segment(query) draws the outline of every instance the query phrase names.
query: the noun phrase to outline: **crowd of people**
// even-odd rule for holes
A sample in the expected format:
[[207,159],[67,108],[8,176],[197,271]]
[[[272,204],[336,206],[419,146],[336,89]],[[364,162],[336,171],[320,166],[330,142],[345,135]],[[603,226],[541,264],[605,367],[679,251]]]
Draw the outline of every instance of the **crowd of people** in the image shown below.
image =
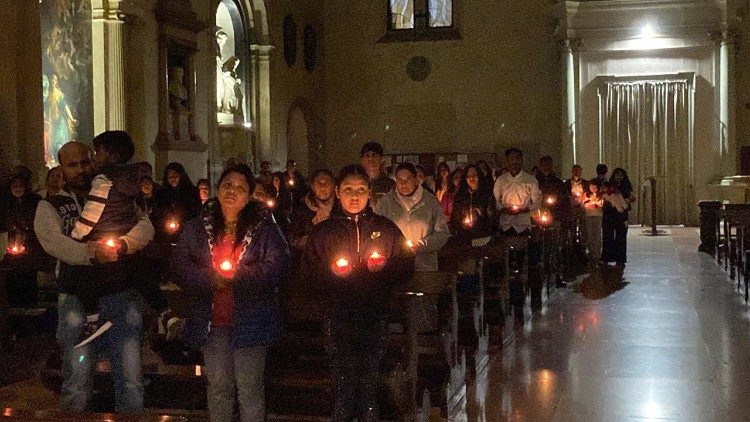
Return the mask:
[[[383,146],[371,141],[361,148],[360,162],[343,167],[337,174],[327,169],[314,170],[308,183],[290,159],[284,172],[273,173],[270,162],[262,162],[258,176],[244,164],[229,165],[218,178],[215,195],[207,178],[193,183],[181,163],[168,163],[158,184],[148,163],[130,163],[135,149],[128,133],[110,130],[93,139],[93,150],[78,141],[65,144],[58,153],[59,166],[49,170],[43,190],[35,194],[29,169],[18,167],[0,190],[0,233],[6,233],[6,250],[0,266],[10,306],[33,306],[38,296],[37,273],[54,273],[59,285],[57,339],[62,351],[62,408],[81,412],[91,408],[93,359],[100,352],[108,353],[114,379],[116,412],[135,413],[144,408],[140,348],[144,304],[155,312],[159,334],[203,351],[208,388],[208,409],[212,421],[229,421],[237,403],[242,421],[264,420],[264,371],[268,351],[293,313],[295,304],[315,296],[322,311],[334,385],[334,421],[377,421],[377,378],[384,342],[388,304],[397,285],[409,279],[415,271],[437,271],[446,252],[471,247],[480,237],[529,236],[535,230],[553,224],[560,228],[564,254],[570,259],[587,260],[592,271],[605,262],[625,267],[628,211],[635,198],[625,170],[617,167],[608,179],[608,167],[600,163],[592,180],[582,179],[583,169],[575,164],[567,181],[555,174],[552,157],[543,156],[532,174],[523,170],[523,153],[517,148],[508,148],[500,165],[483,161],[455,168],[441,161],[432,177],[423,166],[403,161],[392,166],[392,175],[384,168]],[[529,287],[532,309],[541,306],[540,245],[532,240],[527,249],[529,268],[528,286],[510,283],[510,303],[519,320]],[[188,314],[176,317],[159,286],[168,280],[177,284],[188,303]]]

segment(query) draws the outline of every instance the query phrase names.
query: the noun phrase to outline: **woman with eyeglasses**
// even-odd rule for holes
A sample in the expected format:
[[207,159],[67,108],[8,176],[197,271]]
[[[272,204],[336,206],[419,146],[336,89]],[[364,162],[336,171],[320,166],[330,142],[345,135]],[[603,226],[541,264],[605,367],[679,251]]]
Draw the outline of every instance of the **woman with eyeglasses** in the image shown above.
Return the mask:
[[385,338],[385,319],[392,293],[398,283],[409,280],[414,272],[415,258],[399,228],[387,218],[374,213],[369,204],[371,196],[370,179],[364,167],[357,163],[343,168],[339,174],[335,191],[340,203],[333,211],[329,219],[315,225],[309,239],[308,258],[320,284],[326,316],[326,329],[329,355],[334,385],[334,404],[333,421],[352,421],[355,417],[360,421],[378,421],[377,394],[378,374]]
[[217,198],[208,201],[200,218],[187,221],[171,261],[172,277],[189,299],[187,319],[182,339],[189,345],[203,350],[208,388],[208,408],[211,421],[232,421],[236,393],[242,421],[265,421],[264,371],[268,347],[280,334],[280,313],[277,303],[276,292],[290,261],[289,249],[279,229],[262,203],[250,200],[255,181],[250,167],[241,164],[228,167],[219,178]]

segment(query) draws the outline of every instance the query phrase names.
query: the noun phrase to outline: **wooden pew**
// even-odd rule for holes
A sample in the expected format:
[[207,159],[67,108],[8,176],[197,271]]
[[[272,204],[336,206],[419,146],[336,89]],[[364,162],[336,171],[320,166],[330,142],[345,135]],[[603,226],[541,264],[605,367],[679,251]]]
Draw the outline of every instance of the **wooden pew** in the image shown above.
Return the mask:
[[[750,234],[750,204],[726,204],[724,211],[725,249],[726,253],[725,262],[729,261],[730,271],[730,279],[737,279],[737,289],[741,290],[741,278],[744,279],[745,289],[744,295],[746,303],[749,299],[748,284],[748,248],[750,248],[750,242],[746,243],[746,239]],[[732,238],[733,229],[735,234]]]

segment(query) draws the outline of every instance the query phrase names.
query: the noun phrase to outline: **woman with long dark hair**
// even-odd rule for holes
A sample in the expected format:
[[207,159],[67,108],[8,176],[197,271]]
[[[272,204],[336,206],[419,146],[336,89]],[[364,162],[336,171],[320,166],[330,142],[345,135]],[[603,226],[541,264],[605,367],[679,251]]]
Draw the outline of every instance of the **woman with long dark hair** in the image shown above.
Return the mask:
[[231,421],[236,395],[242,421],[265,421],[264,369],[268,347],[280,334],[280,313],[276,298],[276,291],[289,264],[290,259],[288,247],[279,229],[262,203],[249,200],[255,183],[252,172],[245,164],[228,167],[219,178],[217,198],[208,201],[200,217],[187,222],[171,260],[171,270],[174,281],[182,288],[189,300],[188,315],[183,337],[188,345],[202,348],[208,385],[208,408],[211,421]]
[[164,171],[162,187],[155,194],[155,210],[152,214],[152,221],[157,234],[157,240],[170,243],[174,243],[186,222],[198,216],[201,205],[198,189],[192,182],[181,164],[173,161],[167,165]]
[[632,185],[625,170],[617,167],[612,173],[604,193],[604,203],[602,223],[602,259],[605,263],[614,262],[620,267],[624,267],[626,263],[627,251],[628,213],[632,204],[635,200]]
[[451,173],[450,168],[446,162],[443,161],[438,164],[437,170],[435,176],[435,195],[438,201],[441,202],[444,195],[449,189],[451,185],[451,181],[450,177]]
[[452,235],[469,239],[491,235],[495,232],[497,224],[496,219],[496,210],[494,197],[490,189],[481,182],[481,171],[476,165],[468,165],[464,171],[464,176],[455,196],[449,225]]

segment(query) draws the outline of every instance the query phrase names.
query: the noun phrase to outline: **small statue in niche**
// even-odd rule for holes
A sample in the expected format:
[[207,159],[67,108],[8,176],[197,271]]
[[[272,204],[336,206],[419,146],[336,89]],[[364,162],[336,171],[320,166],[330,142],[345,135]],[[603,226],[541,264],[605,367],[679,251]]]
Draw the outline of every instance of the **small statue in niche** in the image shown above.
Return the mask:
[[222,29],[216,32],[216,66],[216,82],[217,94],[216,98],[217,102],[217,109],[221,113],[225,91],[223,77],[223,50],[229,36]]
[[174,66],[169,69],[168,80],[168,88],[170,108],[176,111],[182,111],[186,112],[189,111],[188,100],[188,91],[184,85],[184,69],[179,66]]
[[236,71],[241,61],[236,56],[232,56],[222,65],[222,88],[223,96],[221,100],[221,106],[219,111],[223,113],[227,113],[239,116],[242,116],[242,101],[243,97],[241,89],[242,80],[238,76]]

